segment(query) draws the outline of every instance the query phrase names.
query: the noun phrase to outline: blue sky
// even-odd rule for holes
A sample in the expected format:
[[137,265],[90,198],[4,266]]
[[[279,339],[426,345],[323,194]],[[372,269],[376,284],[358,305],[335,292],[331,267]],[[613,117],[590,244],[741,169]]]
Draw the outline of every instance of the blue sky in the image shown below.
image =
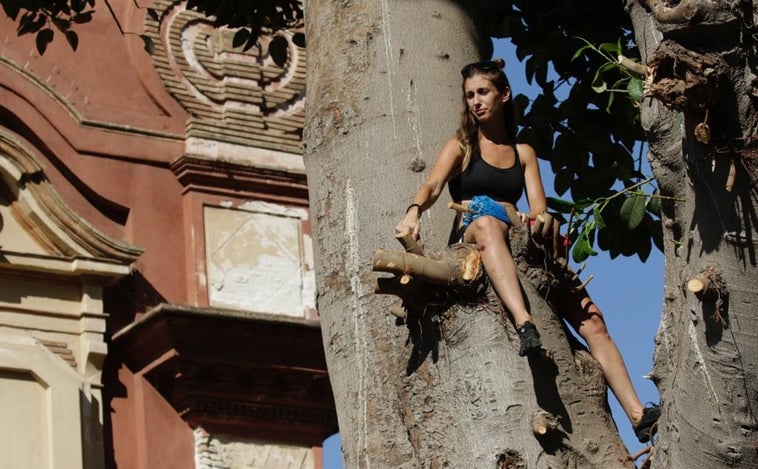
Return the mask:
[[[603,312],[610,333],[616,342],[627,365],[632,381],[643,404],[650,402],[659,403],[658,390],[651,382],[643,377],[651,371],[654,341],[663,304],[663,278],[664,256],[654,248],[646,263],[642,263],[637,257],[627,258],[620,256],[612,260],[605,251],[587,260],[582,276],[584,280],[590,275],[595,276],[587,288],[593,299]],[[515,56],[515,49],[507,39],[495,40],[494,58],[503,58],[506,62],[506,70],[515,94],[523,93],[531,98],[539,94],[538,86],[529,86],[524,77],[523,66]],[[632,455],[644,446],[637,441],[629,422],[613,395],[609,392],[609,403],[620,434]],[[343,469],[340,449],[340,435],[336,434],[324,441],[324,469]],[[541,162],[541,170],[547,196],[555,196],[553,190],[553,174],[547,162]],[[643,167],[643,171],[650,173],[649,167]]]

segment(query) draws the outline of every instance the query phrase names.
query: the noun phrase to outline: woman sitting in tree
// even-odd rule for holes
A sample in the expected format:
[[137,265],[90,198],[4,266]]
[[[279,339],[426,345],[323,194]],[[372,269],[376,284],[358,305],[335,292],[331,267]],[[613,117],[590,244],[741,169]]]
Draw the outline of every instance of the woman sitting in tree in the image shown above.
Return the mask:
[[[499,60],[472,63],[461,69],[464,107],[458,132],[444,144],[427,179],[417,191],[404,217],[396,227],[397,232],[410,232],[417,240],[420,233],[420,215],[434,204],[447,183],[454,202],[465,204],[516,204],[525,189],[529,207],[529,213],[516,212],[521,221],[532,219],[546,210],[547,206],[536,154],[530,145],[516,142],[516,124],[511,88],[503,71],[504,61]],[[506,216],[463,216],[455,241],[476,244],[481,254],[481,259],[494,290],[513,317],[520,340],[519,355],[525,356],[541,350],[540,335],[525,304],[519,284],[515,263],[506,240],[510,224]],[[610,336],[600,311],[583,288],[579,295],[566,295],[561,314],[586,342],[592,355],[600,364],[610,387],[627,415],[640,442],[648,442],[655,432],[660,414],[660,406],[644,407],[637,396],[618,348]]]

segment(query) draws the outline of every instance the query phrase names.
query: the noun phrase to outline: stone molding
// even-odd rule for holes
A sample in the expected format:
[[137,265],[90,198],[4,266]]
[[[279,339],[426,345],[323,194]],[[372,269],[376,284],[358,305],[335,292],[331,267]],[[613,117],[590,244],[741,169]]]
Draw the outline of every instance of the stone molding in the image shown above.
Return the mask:
[[324,439],[337,431],[336,413],[326,368],[319,323],[315,321],[258,313],[215,308],[198,308],[164,304],[158,306],[113,336],[112,346],[135,374],[144,376],[192,428],[202,427],[210,432],[309,446],[320,446]]
[[4,182],[8,198],[16,199],[10,202],[13,215],[26,230],[42,247],[50,257],[64,258],[69,261],[80,260],[81,265],[91,262],[100,264],[121,265],[121,269],[116,268],[116,275],[120,276],[128,273],[128,266],[142,253],[141,249],[105,235],[75,213],[65,204],[44,174],[42,167],[33,156],[33,152],[11,133],[0,127],[0,181]]
[[[186,10],[187,1],[158,0],[150,6],[159,16],[158,22],[149,15],[145,17],[145,32],[155,43],[153,62],[168,90],[190,114],[186,137],[220,141],[246,146],[272,149],[301,155],[301,140],[304,121],[306,57],[305,49],[296,46],[289,40],[288,62],[280,68],[267,53],[270,36],[261,36],[259,44],[246,51],[231,46],[235,30],[224,28],[215,28],[212,21],[196,11]],[[280,33],[291,37],[295,30]]]

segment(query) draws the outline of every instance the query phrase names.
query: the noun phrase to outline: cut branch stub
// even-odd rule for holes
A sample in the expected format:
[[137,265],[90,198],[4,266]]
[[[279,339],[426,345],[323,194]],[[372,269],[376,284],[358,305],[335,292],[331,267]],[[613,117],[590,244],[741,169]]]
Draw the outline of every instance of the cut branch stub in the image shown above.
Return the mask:
[[412,253],[417,255],[424,256],[423,248],[419,242],[414,238],[409,231],[404,231],[406,232],[396,234],[396,239],[402,244],[406,252]]
[[713,300],[725,295],[726,288],[720,276],[711,269],[707,269],[687,281],[687,289],[694,294],[699,300]]
[[559,425],[559,419],[552,414],[543,410],[536,410],[532,416],[532,429],[534,434],[538,437],[545,437],[557,429]]
[[436,260],[415,254],[404,252],[381,250],[375,252],[374,257],[373,270],[379,272],[387,272],[401,277],[400,283],[405,284],[414,279],[437,285],[457,287],[467,287],[482,274],[480,255],[475,245],[455,245],[462,246],[455,249],[448,249],[444,259]]

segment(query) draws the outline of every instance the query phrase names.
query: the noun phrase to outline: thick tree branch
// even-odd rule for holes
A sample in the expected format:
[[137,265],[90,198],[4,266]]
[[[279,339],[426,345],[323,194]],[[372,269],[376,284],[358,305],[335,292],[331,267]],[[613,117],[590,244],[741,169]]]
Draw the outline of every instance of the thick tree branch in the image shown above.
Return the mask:
[[660,23],[667,24],[688,23],[698,13],[699,9],[695,1],[689,0],[684,0],[675,6],[670,8],[663,0],[643,0],[643,4],[652,12],[655,19]]

